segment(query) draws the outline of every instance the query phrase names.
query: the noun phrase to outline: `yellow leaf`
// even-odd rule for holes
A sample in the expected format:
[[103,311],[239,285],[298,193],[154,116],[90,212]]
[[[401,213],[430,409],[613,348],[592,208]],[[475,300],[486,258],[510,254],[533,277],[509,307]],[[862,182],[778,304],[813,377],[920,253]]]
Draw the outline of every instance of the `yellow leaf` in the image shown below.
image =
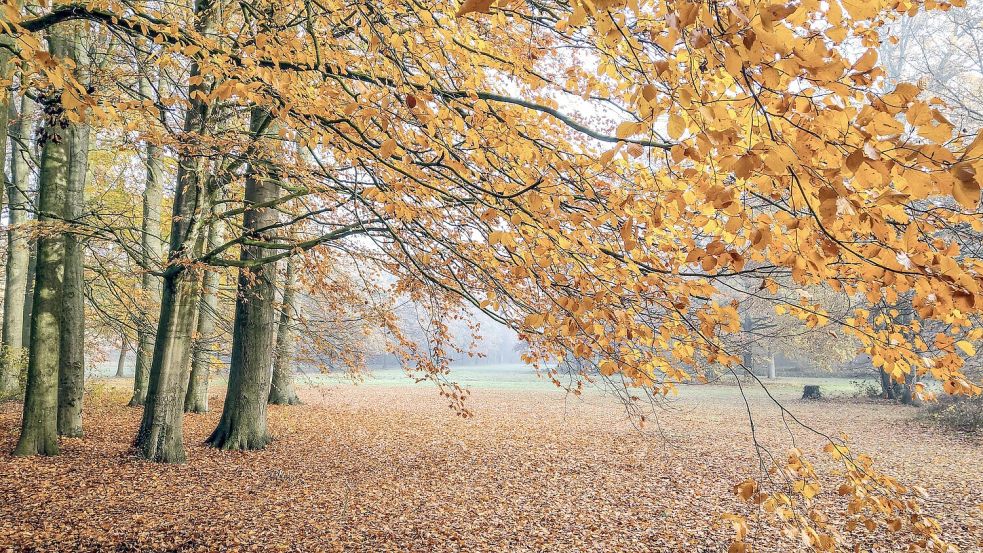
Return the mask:
[[382,142],[379,149],[379,157],[386,158],[392,155],[395,150],[397,145],[395,140],[390,138]]
[[646,101],[651,102],[656,98],[657,94],[657,90],[654,86],[650,84],[646,84],[641,90],[642,96]]
[[861,73],[869,71],[873,68],[876,63],[878,56],[876,49],[871,48],[866,51],[858,60],[854,66],[854,70]]
[[966,355],[971,356],[975,356],[976,352],[975,348],[972,343],[966,340],[961,340],[956,342],[956,346],[963,351]]
[[979,181],[976,178],[975,171],[967,164],[958,164],[954,170],[956,178],[953,187],[953,197],[964,207],[971,210],[977,209],[979,205],[981,196],[981,189]]
[[686,128],[686,125],[684,120],[679,114],[673,113],[669,115],[667,129],[670,137],[677,140],[681,137]]
[[495,0],[465,0],[455,14],[457,18],[472,12],[489,13],[491,5],[493,4]]

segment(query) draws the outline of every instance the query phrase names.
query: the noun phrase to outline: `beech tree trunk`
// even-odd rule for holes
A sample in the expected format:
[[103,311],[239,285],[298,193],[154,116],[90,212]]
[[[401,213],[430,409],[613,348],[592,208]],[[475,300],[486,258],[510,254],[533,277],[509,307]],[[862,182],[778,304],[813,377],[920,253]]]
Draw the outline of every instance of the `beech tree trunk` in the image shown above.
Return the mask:
[[[185,269],[181,262],[197,255],[202,246],[201,229],[202,215],[207,207],[207,195],[202,188],[204,162],[202,157],[182,153],[179,158],[176,189],[173,205],[167,268],[163,276],[161,302],[143,417],[134,444],[144,458],[161,462],[183,462],[186,458],[183,443],[183,409],[190,370],[191,339],[196,322],[199,279],[197,273]],[[206,133],[209,106],[203,102],[209,83],[199,80],[201,73],[198,63],[192,60],[188,98],[192,99],[185,120],[185,132],[190,135]],[[196,0],[197,30],[207,34],[210,27],[211,7],[210,0]]]
[[125,377],[125,367],[126,355],[129,349],[129,340],[124,336],[121,341],[120,350],[115,377],[119,378],[121,377]]
[[277,328],[276,345],[274,353],[272,382],[269,397],[269,403],[283,405],[293,405],[301,403],[293,384],[292,365],[294,346],[294,334],[292,328],[292,322],[299,310],[298,302],[296,297],[297,275],[298,266],[301,260],[300,256],[290,256],[287,263],[281,310]]
[[[190,379],[184,406],[185,412],[204,413],[208,411],[208,382],[210,375],[210,358],[214,353],[215,325],[218,305],[219,271],[206,269],[203,278],[197,325],[196,338],[193,350]],[[215,218],[209,226],[208,250],[212,250],[221,244],[224,226],[221,220]]]
[[[219,425],[206,442],[214,447],[229,450],[261,449],[270,441],[266,418],[271,379],[271,348],[272,338],[275,264],[263,264],[257,261],[268,253],[264,247],[243,243],[240,259],[248,263],[239,273],[228,388]],[[276,180],[251,163],[247,173],[244,199],[247,209],[243,218],[243,231],[247,240],[258,241],[269,240],[266,229],[277,223],[276,211],[268,207],[249,208],[248,206],[272,201],[277,197],[278,185]],[[270,116],[265,110],[255,109],[251,112],[250,129],[254,135],[260,133]]]
[[[161,238],[162,170],[158,145],[147,143],[145,150],[146,159],[145,168],[145,187],[142,200],[143,208],[143,217],[141,227],[141,253],[144,265],[148,267],[157,267],[164,257],[164,243]],[[136,322],[138,330],[133,393],[129,406],[143,406],[146,400],[157,322],[153,315],[161,300],[161,278],[144,270],[141,280],[141,288],[144,300],[149,308],[145,310]],[[147,98],[152,97],[152,91],[147,76],[141,76],[139,83],[141,95]]]
[[772,379],[772,380],[777,378],[777,373],[775,361],[775,357],[774,353],[769,353],[768,375],[768,379]]
[[[84,334],[85,330],[84,311],[83,249],[80,236],[70,229],[64,234],[65,250],[61,321],[58,405],[58,431],[61,436],[77,437],[82,435],[82,409],[84,385]],[[82,216],[84,204],[84,187],[86,179],[90,131],[87,125],[71,124],[68,130],[69,144],[68,183],[63,216],[75,223]],[[73,37],[69,55],[81,65],[82,37],[79,31]]]
[[[14,96],[9,88],[0,102],[0,175],[5,179],[7,147],[9,125]],[[7,83],[13,75],[14,66],[10,63],[12,58],[13,52],[17,51],[13,37],[6,33],[0,37],[0,82]],[[12,144],[12,152],[16,155],[18,145]],[[0,189],[0,211],[2,211],[2,189]],[[15,3],[15,9],[19,8],[19,2]]]
[[[14,452],[17,456],[54,455],[58,453],[57,425],[60,323],[62,284],[64,264],[64,236],[48,232],[43,234],[38,241],[38,248],[27,381],[20,438]],[[68,154],[69,136],[65,129],[59,98],[57,94],[45,100],[45,121],[39,180],[39,222],[43,224],[62,217],[68,185]],[[49,37],[50,52],[55,56],[64,56],[65,44],[63,37],[53,33]]]
[[25,225],[27,221],[27,195],[31,171],[27,161],[30,154],[26,145],[30,142],[35,103],[26,95],[21,95],[20,112],[11,129],[11,177],[7,187],[9,210],[8,244],[4,296],[4,312],[2,332],[2,355],[0,359],[0,398],[11,397],[18,394],[20,375],[26,361],[26,354],[23,329],[24,323],[25,302],[28,286],[28,271],[30,260],[30,246]]
[[22,343],[26,345],[30,344],[33,309],[33,302],[36,274],[38,247],[36,239],[29,244],[29,256],[27,278],[27,284],[24,301]]

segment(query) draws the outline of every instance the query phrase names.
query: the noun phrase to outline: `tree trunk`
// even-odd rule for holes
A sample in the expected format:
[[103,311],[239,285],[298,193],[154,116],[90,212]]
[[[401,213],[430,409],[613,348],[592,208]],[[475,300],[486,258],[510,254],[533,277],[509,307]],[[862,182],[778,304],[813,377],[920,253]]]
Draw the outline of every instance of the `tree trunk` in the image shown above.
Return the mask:
[[902,397],[902,403],[907,405],[920,406],[921,404],[921,400],[915,393],[915,387],[918,382],[918,376],[916,368],[912,366],[904,384],[904,389]]
[[33,302],[36,274],[38,247],[37,241],[33,240],[29,244],[27,279],[27,284],[25,292],[23,317],[22,344],[30,344],[31,338],[31,331],[33,315]]
[[[262,449],[270,440],[266,422],[267,408],[272,374],[270,345],[272,340],[275,264],[257,264],[240,269],[239,275],[228,388],[220,422],[207,441],[210,446],[228,450]],[[244,202],[248,206],[272,201],[277,197],[278,185],[276,180],[251,163],[247,173]],[[246,210],[243,219],[243,232],[249,240],[269,240],[265,230],[276,223],[276,211],[269,206]],[[251,113],[250,130],[254,135],[259,134],[268,121],[268,112],[255,108]],[[255,261],[266,255],[266,248],[243,244],[240,259],[246,262]]]
[[150,374],[148,392],[140,427],[135,442],[142,456],[151,460],[163,462],[185,462],[185,453],[183,443],[183,400],[185,396],[189,372],[186,368],[190,355],[191,335],[195,325],[195,301],[197,297],[198,280],[192,271],[183,270],[166,276],[164,280],[160,315]]
[[293,318],[299,313],[299,304],[296,297],[298,263],[302,260],[299,256],[290,256],[287,263],[281,310],[277,329],[276,344],[273,363],[273,374],[269,397],[269,403],[283,405],[293,405],[301,403],[293,385],[292,366],[294,347],[294,334],[291,327]]
[[[184,405],[185,412],[204,413],[208,411],[208,382],[210,375],[210,361],[214,351],[215,330],[218,304],[219,271],[207,268],[204,273],[200,300],[195,345],[194,343],[190,378]],[[221,245],[225,224],[219,219],[214,219],[209,226],[208,251]]]
[[126,355],[129,349],[129,340],[124,335],[121,341],[120,350],[115,377],[120,378],[125,377],[125,367]]
[[[164,244],[161,238],[162,170],[158,146],[149,142],[146,146],[145,185],[143,196],[143,216],[141,230],[141,253],[144,265],[148,267],[159,267],[164,255]],[[145,269],[141,279],[142,295],[147,307],[136,322],[138,330],[133,394],[129,406],[140,406],[145,403],[152,360],[157,321],[150,315],[158,310],[161,299],[161,279]],[[151,97],[152,92],[149,81],[144,75],[139,79],[140,93],[146,98]]]
[[[5,179],[8,133],[14,95],[10,89],[9,84],[5,84],[6,90],[0,101],[0,175]],[[12,34],[6,33],[0,37],[0,82],[8,83],[13,75],[14,66],[11,62],[13,52],[17,51]],[[13,156],[17,154],[17,144],[11,143]],[[2,212],[2,189],[0,189],[0,212]],[[19,11],[19,2],[14,4],[14,9]],[[25,88],[22,82],[21,89]]]
[[[183,462],[185,458],[182,427],[184,411],[183,407],[190,370],[191,340],[196,321],[199,279],[196,273],[185,268],[183,262],[196,256],[202,246],[201,231],[202,215],[207,207],[207,194],[202,190],[204,158],[182,151],[178,162],[177,183],[173,205],[167,268],[163,277],[161,302],[143,417],[134,444],[144,458],[161,462]],[[186,135],[205,134],[210,107],[202,101],[209,83],[200,80],[201,73],[198,63],[192,60],[188,98],[192,99],[184,121]],[[206,34],[210,28],[211,0],[196,0],[195,11],[197,17],[196,30]],[[188,147],[195,145],[192,137]]]
[[882,395],[883,399],[895,399],[894,388],[890,375],[881,368],[879,371],[880,382],[882,390]]
[[768,379],[772,379],[772,380],[777,378],[777,373],[775,361],[775,357],[774,353],[769,353],[768,375]]
[[[64,237],[59,233],[53,234],[47,229],[38,242],[36,277],[34,292],[27,382],[20,438],[13,454],[20,456],[41,455],[54,455],[58,453],[57,431],[58,383],[61,299],[64,262]],[[45,106],[45,124],[39,181],[39,222],[43,224],[60,218],[64,209],[68,183],[68,155],[69,135],[62,127],[61,107],[57,96],[47,98]],[[64,55],[65,47],[64,39],[53,33],[49,38],[51,55],[60,57]]]
[[[80,236],[70,229],[64,234],[65,251],[61,323],[58,404],[58,431],[61,436],[77,437],[82,435],[82,408],[84,385],[84,336],[85,330],[84,299],[83,248]],[[63,215],[75,225],[82,215],[84,204],[84,186],[86,180],[90,130],[85,124],[71,124],[68,130],[69,144],[68,184]],[[82,36],[79,30],[73,33],[70,55],[81,67]]]
[[30,260],[30,246],[25,226],[27,222],[27,194],[30,178],[30,168],[27,162],[29,152],[26,145],[30,142],[35,103],[26,95],[22,95],[20,114],[11,130],[11,177],[7,187],[9,216],[7,262],[5,274],[4,311],[2,334],[2,356],[0,360],[0,399],[17,395],[20,388],[20,375],[26,360],[23,337],[24,317],[28,281],[28,268]]

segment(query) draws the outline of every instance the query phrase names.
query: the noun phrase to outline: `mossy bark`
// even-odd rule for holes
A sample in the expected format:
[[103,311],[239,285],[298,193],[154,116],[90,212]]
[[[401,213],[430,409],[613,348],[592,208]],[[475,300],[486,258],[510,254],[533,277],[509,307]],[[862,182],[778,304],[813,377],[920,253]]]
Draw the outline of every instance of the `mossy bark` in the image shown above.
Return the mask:
[[[178,160],[177,184],[173,203],[167,268],[163,277],[161,301],[143,416],[134,444],[140,454],[147,459],[162,462],[182,462],[186,459],[183,444],[183,410],[190,369],[191,341],[197,318],[197,303],[200,280],[198,273],[185,268],[181,261],[196,258],[203,245],[202,232],[203,214],[207,212],[207,195],[202,187],[204,162],[201,156],[182,154]],[[200,99],[206,96],[207,82],[196,82],[189,86],[190,106],[186,114],[184,129],[187,135],[206,133],[210,107]],[[196,0],[195,11],[198,16],[195,30],[208,34],[212,12],[209,0]],[[193,60],[189,76],[195,80],[201,74],[199,65]]]
[[[270,346],[272,342],[275,264],[248,264],[251,268],[241,268],[239,274],[228,387],[220,423],[206,442],[214,447],[229,450],[262,449],[270,440],[267,425],[267,404],[272,374]],[[247,208],[243,218],[243,231],[249,240],[269,240],[266,230],[276,223],[276,212],[270,207],[252,208],[248,206],[270,202],[277,197],[279,187],[276,180],[251,163],[247,172],[244,200]],[[253,109],[249,127],[253,134],[259,134],[268,122],[269,114],[261,109]],[[266,255],[267,249],[254,245],[242,245],[240,259],[247,262],[259,260]]]
[[20,97],[20,110],[11,129],[10,159],[11,177],[6,188],[9,207],[8,243],[4,295],[4,309],[2,333],[2,354],[0,358],[0,399],[18,395],[20,390],[19,379],[26,357],[23,327],[30,258],[30,244],[26,227],[28,203],[27,192],[29,187],[30,171],[27,161],[30,155],[26,145],[31,139],[31,130],[36,107],[33,101],[26,95]]
[[[58,403],[58,431],[61,436],[77,437],[82,435],[82,413],[84,386],[84,342],[85,326],[84,309],[83,246],[79,235],[70,229],[64,234],[65,248],[61,322]],[[90,133],[88,125],[71,124],[69,128],[69,145],[68,182],[64,211],[64,215],[70,223],[77,224],[83,212],[84,200],[84,189],[88,165],[89,137]],[[70,55],[81,65],[82,35],[77,30],[73,35]]]
[[[62,283],[64,264],[64,236],[47,228],[39,238],[33,304],[28,369],[21,433],[14,454],[19,456],[42,455],[58,454],[57,416],[58,400],[59,348],[61,327],[60,314],[62,310]],[[68,150],[69,140],[57,96],[48,98],[45,104],[45,120],[39,178],[39,224],[44,225],[62,218],[68,184]],[[52,55],[63,56],[65,49],[64,38],[53,33],[48,39]]]
[[288,405],[300,404],[300,400],[297,394],[293,383],[292,366],[295,337],[293,330],[293,322],[299,311],[299,305],[296,292],[298,267],[301,260],[300,256],[291,256],[287,262],[281,309],[277,329],[276,344],[274,352],[272,381],[270,389],[269,404]]

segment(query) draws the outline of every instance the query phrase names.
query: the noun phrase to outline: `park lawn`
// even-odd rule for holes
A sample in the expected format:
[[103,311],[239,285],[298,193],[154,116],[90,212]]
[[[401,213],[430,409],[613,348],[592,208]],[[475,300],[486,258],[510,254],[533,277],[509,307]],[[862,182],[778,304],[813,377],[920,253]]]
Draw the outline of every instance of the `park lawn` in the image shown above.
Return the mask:
[[[0,407],[0,549],[33,550],[211,550],[223,548],[348,551],[725,551],[734,530],[720,515],[739,512],[751,522],[749,540],[761,551],[796,550],[800,539],[781,537],[769,518],[736,498],[731,487],[747,478],[760,479],[747,418],[751,409],[758,442],[780,457],[794,443],[808,454],[817,453],[824,441],[808,431],[784,424],[777,408],[760,390],[746,389],[746,401],[737,386],[683,386],[680,398],[661,407],[641,431],[631,423],[615,397],[593,390],[578,398],[506,369],[495,371],[454,371],[471,389],[472,418],[460,418],[430,386],[388,376],[357,387],[344,380],[310,379],[300,389],[305,406],[270,408],[269,421],[275,440],[264,452],[224,453],[201,445],[218,420],[222,385],[214,381],[210,414],[186,416],[187,465],[157,465],[134,458],[128,445],[139,422],[140,410],[125,407],[128,380],[92,379],[85,412],[86,437],[62,440],[62,455],[55,458],[10,458],[19,425],[19,403]],[[818,431],[849,434],[854,448],[872,454],[886,471],[927,488],[931,512],[942,520],[945,537],[968,551],[983,549],[983,475],[979,469],[983,445],[912,423],[914,409],[839,399],[816,402],[798,400],[804,380],[780,380],[771,390],[801,421]],[[906,536],[881,529],[847,535],[845,544],[866,550],[893,551]],[[817,500],[841,508],[833,484]],[[824,387],[849,393],[849,382],[822,382]],[[832,468],[817,454],[817,467],[826,474]]]

